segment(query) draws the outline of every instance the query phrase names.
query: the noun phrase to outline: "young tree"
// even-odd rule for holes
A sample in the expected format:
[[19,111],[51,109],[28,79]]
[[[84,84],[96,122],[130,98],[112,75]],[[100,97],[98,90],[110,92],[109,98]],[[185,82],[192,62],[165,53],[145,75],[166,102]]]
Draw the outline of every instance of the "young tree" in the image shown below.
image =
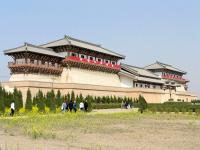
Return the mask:
[[33,106],[37,106],[38,102],[37,101],[38,99],[36,95],[34,98],[33,96]]
[[80,92],[79,98],[81,103],[82,102],[84,101],[84,98]]
[[54,90],[51,90],[50,95],[50,111],[52,112],[56,112],[56,104],[55,97]]
[[22,93],[19,89],[18,94],[19,105],[19,109],[23,108],[23,100]]
[[140,95],[138,100],[139,108],[141,112],[142,114],[143,112],[147,107],[147,103],[144,97]]
[[58,90],[56,96],[56,104],[57,108],[61,106],[62,104],[62,99],[60,90]]
[[28,111],[32,111],[32,104],[33,106],[32,102],[32,98],[30,89],[28,89],[27,94],[27,96],[25,106],[25,110]]
[[51,92],[47,92],[45,101],[45,105],[50,108],[51,106],[51,95],[52,97]]
[[5,103],[4,99],[3,94],[3,89],[4,88],[0,87],[0,114],[3,114],[5,111],[5,106],[4,101]]
[[41,112],[45,112],[45,106],[44,97],[42,91],[39,90],[37,97],[37,103],[38,111]]
[[92,101],[93,97],[89,95],[84,99],[87,100],[88,106],[88,111],[92,111]]
[[71,99],[70,94],[69,92],[66,96],[67,101],[70,101]]
[[19,111],[20,108],[19,95],[17,88],[14,88],[13,96],[13,100],[15,104],[15,110],[18,111]]
[[0,114],[4,114],[5,110],[4,99],[3,100],[2,96],[0,96]]
[[75,94],[73,90],[71,93],[71,100],[74,101],[75,99]]

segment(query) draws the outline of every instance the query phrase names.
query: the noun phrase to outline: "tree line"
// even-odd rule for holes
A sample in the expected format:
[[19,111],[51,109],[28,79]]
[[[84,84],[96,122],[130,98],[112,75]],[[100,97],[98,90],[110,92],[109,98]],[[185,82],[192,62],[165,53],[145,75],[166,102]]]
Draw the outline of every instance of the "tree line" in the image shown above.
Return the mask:
[[21,91],[16,89],[15,87],[13,92],[7,92],[4,88],[0,87],[0,114],[4,113],[5,112],[5,108],[10,108],[11,101],[12,102],[16,103],[15,104],[15,107],[16,111],[19,111],[19,109],[23,108],[23,100]]
[[27,90],[27,94],[25,104],[25,106],[23,106],[23,101],[22,92],[16,88],[15,87],[13,92],[7,92],[4,88],[0,87],[0,113],[2,114],[4,113],[6,108],[10,108],[11,101],[15,103],[15,111],[18,112],[21,108],[25,108],[26,112],[32,111],[33,107],[37,107],[39,112],[45,112],[45,107],[50,108],[48,109],[52,112],[56,112],[56,109],[61,107],[62,103],[67,100],[69,102],[71,99],[72,101],[76,100],[78,107],[80,102],[85,102],[83,101],[87,100],[89,106],[89,110],[92,110],[92,104],[108,104],[119,103],[117,104],[124,102],[133,103],[138,101],[138,99],[133,99],[129,97],[125,97],[107,96],[101,96],[103,97],[98,96],[94,96],[88,95],[85,97],[81,94],[75,94],[73,90],[71,92],[64,95],[61,95],[60,89],[59,91],[58,89],[56,93],[53,89],[45,94],[40,90],[39,90],[35,96],[32,96],[30,89]]

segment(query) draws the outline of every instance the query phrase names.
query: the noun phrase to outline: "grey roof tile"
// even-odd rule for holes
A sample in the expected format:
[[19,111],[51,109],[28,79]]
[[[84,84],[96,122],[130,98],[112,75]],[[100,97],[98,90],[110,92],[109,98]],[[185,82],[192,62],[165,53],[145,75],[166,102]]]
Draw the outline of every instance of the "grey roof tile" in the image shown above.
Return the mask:
[[64,57],[55,52],[51,49],[50,48],[46,48],[38,46],[33,45],[31,44],[25,43],[24,45],[19,47],[7,50],[4,51],[5,56],[6,55],[9,55],[13,53],[22,52],[27,52],[25,51],[30,52],[37,53],[56,57],[64,58]]
[[102,47],[101,45],[95,44],[88,42],[73,38],[69,36],[65,36],[64,38],[54,41],[51,42],[46,44],[40,45],[43,47],[55,47],[69,45],[76,46],[78,47],[87,49],[101,53],[106,54],[124,59],[125,57],[125,56],[112,51]]

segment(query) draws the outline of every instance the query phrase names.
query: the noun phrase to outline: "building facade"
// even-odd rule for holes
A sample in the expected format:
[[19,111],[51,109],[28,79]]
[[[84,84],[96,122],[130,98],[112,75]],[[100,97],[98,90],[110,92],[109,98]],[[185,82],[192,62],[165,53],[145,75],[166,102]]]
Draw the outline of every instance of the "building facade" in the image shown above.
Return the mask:
[[174,99],[174,101],[190,101],[198,98],[188,91],[187,84],[189,81],[182,77],[187,73],[172,66],[158,62],[143,68],[133,66],[121,63],[121,60],[125,59],[125,56],[105,48],[100,45],[84,41],[67,36],[64,37],[64,38],[38,46],[26,43],[22,46],[4,51],[4,54],[12,57],[14,61],[7,63],[11,73],[10,81],[2,83],[2,84],[7,91],[12,91],[14,87],[20,89],[26,98],[26,92],[29,87],[33,94],[36,94],[39,89],[46,92],[52,89],[59,90],[64,94],[73,90],[78,94],[81,93],[86,96],[86,95],[103,96],[112,95],[124,97],[124,96],[136,98],[140,95],[144,96],[148,102],[157,103],[161,103],[169,100],[170,99]]

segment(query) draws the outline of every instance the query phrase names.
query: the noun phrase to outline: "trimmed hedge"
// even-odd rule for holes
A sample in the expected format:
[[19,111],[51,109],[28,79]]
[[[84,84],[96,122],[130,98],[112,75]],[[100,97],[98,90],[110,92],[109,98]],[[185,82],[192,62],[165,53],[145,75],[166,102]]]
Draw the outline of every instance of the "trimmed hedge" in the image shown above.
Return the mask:
[[[108,109],[121,108],[121,103],[92,103],[92,108],[95,109]],[[133,103],[131,104],[133,108],[139,108],[139,104],[137,103]]]
[[200,105],[195,105],[191,103],[187,102],[166,102],[162,104],[148,104],[148,108],[147,106],[148,110],[149,110],[153,112],[184,112],[182,113],[187,112],[199,112],[200,108]]

